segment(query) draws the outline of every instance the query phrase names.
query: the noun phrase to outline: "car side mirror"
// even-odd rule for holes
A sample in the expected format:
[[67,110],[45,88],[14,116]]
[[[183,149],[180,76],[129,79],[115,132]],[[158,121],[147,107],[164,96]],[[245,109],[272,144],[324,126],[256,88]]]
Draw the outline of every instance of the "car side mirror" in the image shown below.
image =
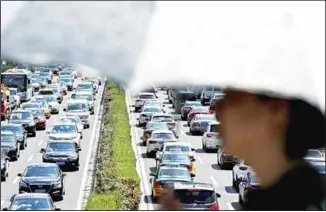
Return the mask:
[[40,153],[44,153],[45,151],[45,149],[43,148],[41,148]]
[[81,148],[77,148],[77,152],[80,152],[82,149]]
[[195,148],[191,148],[191,151],[195,151]]
[[196,176],[196,174],[192,173],[190,175],[192,178]]
[[61,210],[61,208],[56,206],[55,209],[55,211],[57,211]]
[[22,174],[20,173],[17,174],[18,177],[22,177]]
[[148,174],[153,177],[155,177],[155,174],[153,173]]
[[218,193],[216,193],[216,197],[219,198],[222,196]]

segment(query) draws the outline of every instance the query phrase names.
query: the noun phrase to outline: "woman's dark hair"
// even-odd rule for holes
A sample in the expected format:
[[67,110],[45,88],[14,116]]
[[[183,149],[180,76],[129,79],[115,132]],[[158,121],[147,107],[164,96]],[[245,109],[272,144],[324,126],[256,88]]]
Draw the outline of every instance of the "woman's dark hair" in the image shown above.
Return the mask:
[[[321,111],[315,107],[308,103],[302,100],[298,99],[288,99],[289,107],[289,119],[286,135],[286,140],[285,153],[289,159],[298,159],[303,158],[306,154],[308,149],[314,149],[325,148],[325,118]],[[276,99],[265,95],[257,95],[260,100],[264,101]]]

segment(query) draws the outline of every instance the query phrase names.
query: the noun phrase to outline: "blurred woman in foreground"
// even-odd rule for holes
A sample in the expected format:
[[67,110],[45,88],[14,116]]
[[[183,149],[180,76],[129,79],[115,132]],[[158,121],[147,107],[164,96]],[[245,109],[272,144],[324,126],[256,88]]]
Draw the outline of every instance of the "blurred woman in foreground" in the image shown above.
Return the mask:
[[[261,188],[247,196],[248,200],[244,207],[245,210],[325,210],[325,189],[321,178],[316,170],[312,167],[303,159],[309,149],[321,148],[325,146],[325,120],[323,114],[317,109],[304,101],[297,99],[286,99],[271,97],[264,95],[259,95],[234,89],[227,89],[225,92],[225,99],[216,106],[218,117],[221,122],[221,134],[223,141],[223,148],[232,152],[252,166],[261,181]],[[173,194],[170,191],[162,203],[164,209],[169,210],[176,210],[181,209],[177,202],[171,203]]]

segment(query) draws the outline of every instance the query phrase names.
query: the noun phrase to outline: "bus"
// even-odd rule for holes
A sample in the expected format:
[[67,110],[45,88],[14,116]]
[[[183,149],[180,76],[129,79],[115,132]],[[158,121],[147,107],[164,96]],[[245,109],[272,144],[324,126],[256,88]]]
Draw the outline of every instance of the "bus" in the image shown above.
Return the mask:
[[10,69],[0,74],[2,75],[1,76],[1,83],[10,88],[17,88],[18,94],[20,96],[21,102],[29,101],[32,98],[33,94],[33,88],[31,82],[32,75],[31,72],[24,69]]

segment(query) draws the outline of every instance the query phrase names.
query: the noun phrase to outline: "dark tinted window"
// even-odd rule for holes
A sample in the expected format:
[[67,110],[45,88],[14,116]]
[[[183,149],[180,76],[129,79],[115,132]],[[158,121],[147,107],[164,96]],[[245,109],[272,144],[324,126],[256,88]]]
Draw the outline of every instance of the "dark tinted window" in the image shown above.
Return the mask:
[[59,176],[59,172],[57,168],[55,167],[33,166],[29,166],[31,167],[28,167],[24,175],[24,177],[57,177]]
[[153,99],[156,97],[153,95],[139,95],[139,99]]
[[188,101],[186,100],[192,101],[196,101],[196,99],[197,99],[195,94],[193,93],[178,93],[177,98],[182,101]]
[[187,146],[175,145],[170,145],[166,147],[165,150],[168,151],[179,150],[183,152],[189,152],[190,150],[191,149]]
[[220,126],[217,124],[212,124],[211,127],[210,132],[219,132],[220,130]]
[[70,152],[75,151],[75,144],[73,143],[65,143],[62,142],[58,143],[50,143],[47,149],[47,151],[65,151]]
[[201,204],[205,204],[214,203],[216,200],[216,196],[214,191],[202,190],[194,190],[194,191],[183,189],[181,190],[175,190],[176,196],[180,203],[185,204],[194,204],[192,203]]
[[41,95],[53,95],[54,94],[53,90],[40,90],[39,93]]

